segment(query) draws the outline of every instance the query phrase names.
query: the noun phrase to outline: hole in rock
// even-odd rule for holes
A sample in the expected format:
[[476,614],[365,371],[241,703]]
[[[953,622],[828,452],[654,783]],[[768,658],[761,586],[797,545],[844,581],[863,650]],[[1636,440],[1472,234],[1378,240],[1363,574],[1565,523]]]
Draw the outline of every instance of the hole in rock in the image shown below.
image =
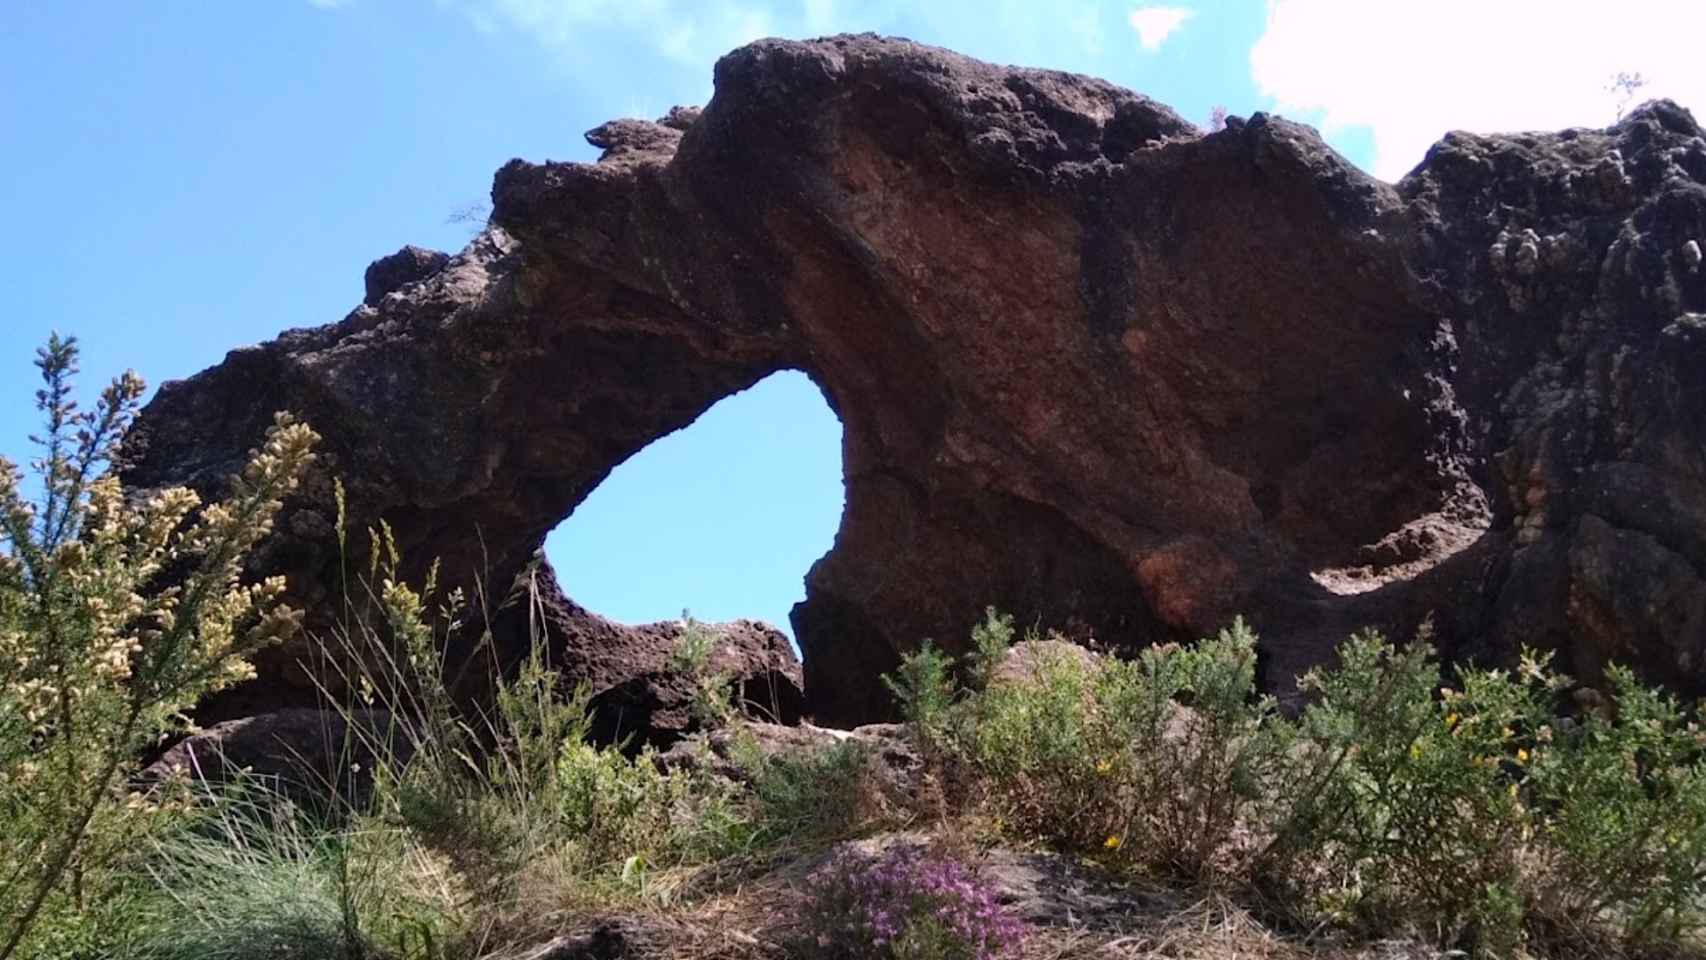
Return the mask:
[[685,608],[698,620],[723,621],[742,617],[766,621],[793,637],[787,613],[803,596],[803,574],[831,546],[842,513],[841,425],[817,386],[803,373],[785,370],[715,404],[689,426],[655,441],[618,466],[547,538],[546,551],[566,594],[584,607],[619,622],[638,624],[678,618]]

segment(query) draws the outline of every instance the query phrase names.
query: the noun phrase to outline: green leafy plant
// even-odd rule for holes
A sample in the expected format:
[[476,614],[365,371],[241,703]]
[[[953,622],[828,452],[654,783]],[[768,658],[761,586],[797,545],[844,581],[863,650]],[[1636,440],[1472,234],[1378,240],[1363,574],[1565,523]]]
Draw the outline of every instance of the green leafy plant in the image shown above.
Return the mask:
[[1029,673],[971,695],[957,708],[949,739],[973,791],[1011,833],[1038,836],[1118,862],[1139,863],[1195,877],[1238,872],[1237,856],[1248,854],[1245,827],[1260,816],[1286,770],[1284,759],[1294,732],[1277,714],[1272,699],[1255,696],[1255,634],[1242,621],[1191,648],[1169,645],[1148,649],[1135,661],[1099,660],[1040,650],[1032,655]]
[[942,745],[946,734],[950,708],[955,703],[957,686],[953,678],[953,658],[927,638],[917,650],[905,656],[896,672],[882,678],[884,684],[899,704],[901,713],[921,750],[932,754]]
[[754,828],[753,846],[778,846],[793,843],[816,843],[854,835],[869,821],[881,820],[886,814],[886,801],[871,776],[872,750],[850,739],[828,746],[766,755],[748,733],[739,732],[730,755],[746,780],[752,807],[749,819]]
[[92,411],[79,410],[73,395],[77,342],[55,336],[37,355],[42,383],[36,402],[46,422],[35,467],[40,498],[26,499],[19,470],[0,460],[0,645],[0,821],[7,824],[0,845],[0,959],[15,956],[36,922],[62,898],[77,910],[87,902],[89,877],[120,849],[149,814],[148,803],[127,803],[118,786],[145,746],[179,725],[181,715],[206,694],[249,676],[248,654],[297,630],[299,615],[278,602],[285,588],[281,577],[248,584],[239,579],[243,561],[311,460],[317,435],[281,413],[224,501],[204,506],[192,491],[171,488],[128,501],[111,466],[145,387],[133,372],[113,380]]
[[1146,649],[1134,665],[1120,664],[1105,672],[1097,696],[1104,709],[1097,730],[1095,749],[1113,768],[1102,773],[1130,793],[1116,837],[1122,850],[1130,843],[1167,868],[1193,877],[1243,873],[1252,832],[1271,815],[1270,805],[1285,794],[1286,762],[1296,730],[1279,715],[1273,698],[1257,694],[1255,678],[1257,636],[1241,618],[1229,627],[1191,647],[1164,646]]
[[1015,632],[1013,616],[999,613],[994,606],[986,607],[985,620],[973,626],[971,633],[971,649],[967,659],[967,686],[973,690],[982,690],[988,687],[1001,663],[1005,660],[1013,645]]
[[1609,939],[1631,944],[1674,941],[1701,927],[1706,859],[1706,774],[1697,719],[1672,698],[1642,685],[1623,667],[1609,671],[1615,708],[1573,721],[1561,715],[1560,693],[1572,684],[1541,656],[1526,653],[1516,671],[1465,669],[1446,687],[1425,642],[1398,651],[1376,633],[1364,630],[1341,648],[1338,668],[1312,672],[1303,682],[1317,700],[1304,714],[1296,806],[1276,832],[1272,851],[1304,885],[1306,898],[1341,920],[1374,932],[1406,927],[1487,956],[1507,956],[1525,941],[1570,944]]
[[1462,690],[1439,694],[1441,677],[1424,644],[1396,652],[1376,633],[1364,630],[1341,647],[1339,669],[1309,673],[1301,685],[1319,696],[1303,717],[1311,768],[1323,771],[1308,796],[1310,801],[1287,840],[1319,866],[1317,900],[1343,918],[1373,929],[1402,923],[1431,933],[1444,942],[1478,944],[1483,951],[1510,950],[1521,927],[1518,849],[1523,840],[1524,817],[1517,784],[1506,767],[1526,759],[1517,731],[1532,729],[1544,718],[1544,704],[1532,688],[1496,672],[1465,672]]
[[[1706,924],[1706,739],[1696,713],[1684,709],[1675,698],[1641,684],[1628,669],[1617,665],[1608,671],[1615,711],[1589,714],[1575,724],[1541,723],[1528,735],[1521,787],[1529,846],[1522,895],[1549,935],[1567,940],[1595,927],[1617,929],[1626,940],[1641,944],[1675,942]],[[1548,690],[1559,684],[1543,676]]]
[[687,678],[694,688],[690,707],[693,717],[702,727],[715,728],[728,724],[736,714],[730,691],[733,680],[728,672],[715,669],[713,661],[718,639],[715,632],[683,610],[681,635],[671,657],[670,665],[672,670]]

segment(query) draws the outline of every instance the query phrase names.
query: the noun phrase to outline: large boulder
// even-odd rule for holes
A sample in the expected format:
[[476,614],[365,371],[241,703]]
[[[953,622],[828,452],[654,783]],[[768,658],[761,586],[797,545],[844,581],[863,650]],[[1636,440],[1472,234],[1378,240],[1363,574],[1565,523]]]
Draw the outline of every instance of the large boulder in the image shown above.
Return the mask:
[[322,805],[335,796],[349,801],[368,794],[378,763],[404,765],[413,757],[413,741],[388,711],[367,709],[335,710],[287,708],[211,725],[179,740],[140,771],[137,787],[150,788],[176,781],[213,786],[237,780],[251,781],[311,806]]
[[[237,465],[276,408],[293,408],[326,435],[326,457],[254,565],[289,575],[297,601],[326,607],[340,581],[328,478],[343,476],[356,529],[385,518],[409,557],[501,586],[529,567],[545,536],[621,461],[729,395],[782,368],[809,373],[843,421],[846,507],[834,548],[811,569],[793,623],[805,660],[807,709],[822,723],[850,724],[890,712],[879,676],[926,636],[954,648],[988,603],[1116,651],[1200,635],[1243,612],[1263,635],[1264,683],[1279,691],[1359,624],[1408,635],[1429,615],[1448,655],[1502,658],[1524,644],[1550,649],[1590,680],[1614,657],[1691,693],[1706,690],[1706,377],[1706,140],[1686,110],[1656,101],[1606,130],[1448,138],[1396,186],[1369,177],[1328,148],[1312,128],[1261,114],[1206,135],[1162,105],[1097,79],[993,66],[907,41],[865,36],[753,43],[721,59],[704,112],[603,125],[590,136],[606,153],[599,164],[510,162],[495,177],[492,226],[446,263],[320,329],[291,331],[184,382],[164,385],[137,425],[131,483],[211,485]],[[268,690],[292,680],[284,650],[261,665]]]
[[695,711],[707,684],[721,684],[736,711],[778,724],[796,724],[802,716],[804,698],[801,665],[787,637],[772,626],[748,619],[696,626],[709,637],[709,650],[703,663],[692,669],[679,660],[688,624],[677,620],[636,626],[622,625],[584,609],[562,593],[547,563],[540,559],[526,578],[532,589],[521,611],[530,613],[534,623],[514,633],[544,639],[547,665],[571,685],[585,685],[591,696],[592,736],[597,742],[663,747],[700,728],[705,719]]

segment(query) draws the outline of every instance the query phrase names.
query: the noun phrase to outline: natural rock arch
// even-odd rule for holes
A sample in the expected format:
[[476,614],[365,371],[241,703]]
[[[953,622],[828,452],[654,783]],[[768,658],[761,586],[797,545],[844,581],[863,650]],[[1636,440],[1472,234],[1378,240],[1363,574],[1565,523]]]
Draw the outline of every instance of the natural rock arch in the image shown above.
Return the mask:
[[[793,620],[805,658],[808,709],[828,723],[868,719],[889,709],[877,676],[926,635],[954,645],[986,604],[1122,648],[1201,634],[1241,611],[1264,633],[1267,682],[1279,690],[1351,628],[1369,622],[1406,634],[1430,614],[1447,652],[1502,654],[1525,642],[1556,649],[1590,677],[1609,655],[1630,656],[1659,678],[1690,687],[1706,635],[1706,466],[1701,461],[1706,290],[1696,238],[1706,233],[1706,142],[1685,110],[1653,103],[1607,131],[1509,137],[1450,137],[1396,187],[1363,175],[1303,126],[1260,115],[1207,136],[1163,106],[1099,80],[991,66],[905,41],[844,37],[807,43],[761,41],[720,60],[712,103],[656,121],[612,121],[587,135],[606,152],[597,165],[511,162],[495,178],[492,227],[454,258],[408,249],[369,268],[369,300],[336,325],[287,333],[159,393],[137,428],[132,482],[210,484],[233,468],[276,408],[297,410],[328,437],[320,473],[255,564],[290,574],[299,601],[322,604],[334,582],[329,477],[343,476],[358,525],[386,518],[409,554],[506,583],[532,566],[542,537],[623,458],[772,371],[798,368],[818,382],[843,422],[847,507],[833,550],[814,566]],[[268,677],[288,674],[288,650],[262,664]]]

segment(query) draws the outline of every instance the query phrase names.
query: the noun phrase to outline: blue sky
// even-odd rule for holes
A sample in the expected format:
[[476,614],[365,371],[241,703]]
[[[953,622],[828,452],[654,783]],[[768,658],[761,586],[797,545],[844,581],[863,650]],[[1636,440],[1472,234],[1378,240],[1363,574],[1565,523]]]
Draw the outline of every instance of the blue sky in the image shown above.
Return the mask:
[[[59,0],[0,6],[0,205],[11,221],[0,237],[4,346],[0,353],[0,455],[28,457],[33,348],[54,328],[82,337],[87,388],[130,366],[153,382],[186,376],[282,329],[336,321],[359,301],[365,263],[408,242],[454,251],[469,235],[448,214],[486,197],[492,172],[508,158],[591,160],[580,133],[614,116],[658,116],[674,104],[706,101],[715,57],[747,39],[864,30],[907,36],[990,60],[1092,73],[1152,95],[1199,121],[1218,103],[1241,115],[1265,108],[1326,125],[1328,139],[1358,164],[1394,179],[1449,127],[1489,129],[1607,123],[1616,109],[1603,84],[1613,70],[1638,70],[1689,106],[1706,105],[1706,69],[1684,41],[1706,33],[1706,16],[1651,0],[1604,3],[1363,0],[1209,0],[1155,4],[1085,0],[384,0]],[[548,549],[576,599],[619,620],[753,616],[783,626],[807,566],[830,546],[840,509],[839,426],[806,380],[783,374],[717,406],[690,429],[654,444],[623,466],[552,536]]]

